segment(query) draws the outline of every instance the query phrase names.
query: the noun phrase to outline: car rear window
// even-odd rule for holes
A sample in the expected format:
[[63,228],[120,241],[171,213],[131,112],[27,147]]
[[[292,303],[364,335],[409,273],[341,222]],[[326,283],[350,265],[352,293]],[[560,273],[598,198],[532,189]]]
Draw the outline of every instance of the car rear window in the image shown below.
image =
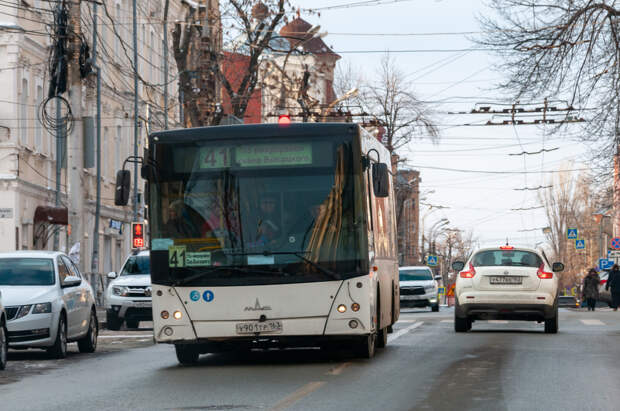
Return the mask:
[[129,257],[122,270],[121,275],[146,275],[150,274],[150,264],[149,256],[143,255],[145,256],[133,256]]
[[486,250],[476,253],[473,259],[473,266],[510,266],[533,267],[539,267],[542,263],[542,259],[535,253],[523,250]]
[[51,285],[55,284],[54,268],[52,259],[38,258],[4,258],[0,260],[0,285],[26,286],[43,285]]
[[431,271],[427,269],[403,269],[399,270],[399,281],[415,281],[432,280],[433,278]]

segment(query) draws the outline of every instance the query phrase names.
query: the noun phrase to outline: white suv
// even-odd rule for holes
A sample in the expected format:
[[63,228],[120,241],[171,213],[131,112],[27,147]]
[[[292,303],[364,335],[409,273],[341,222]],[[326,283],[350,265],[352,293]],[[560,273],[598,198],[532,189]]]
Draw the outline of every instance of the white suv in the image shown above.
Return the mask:
[[438,291],[437,280],[441,280],[441,276],[433,276],[432,270],[426,266],[406,266],[399,269],[400,303],[401,307],[411,306],[416,307],[431,307],[433,312],[439,311]]
[[558,333],[558,277],[555,273],[564,270],[563,264],[555,262],[552,267],[544,254],[532,249],[507,245],[502,247],[482,248],[473,253],[466,263],[458,261],[453,264],[453,269],[460,272],[457,278],[455,288],[455,332],[465,332],[471,329],[474,320],[500,319],[519,320],[545,322],[545,333]]
[[143,250],[133,252],[124,263],[119,275],[114,272],[107,273],[108,278],[112,280],[108,285],[105,297],[107,328],[111,330],[119,330],[124,321],[128,328],[138,328],[140,321],[152,321],[152,307],[149,251]]

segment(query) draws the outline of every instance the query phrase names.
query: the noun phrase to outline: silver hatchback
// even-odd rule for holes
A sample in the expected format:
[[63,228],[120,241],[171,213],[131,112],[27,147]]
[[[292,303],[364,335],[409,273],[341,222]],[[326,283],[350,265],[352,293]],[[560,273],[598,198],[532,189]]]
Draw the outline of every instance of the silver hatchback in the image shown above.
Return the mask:
[[67,351],[67,342],[77,341],[80,352],[94,352],[97,344],[98,328],[94,299],[90,285],[81,275],[78,269],[66,255],[60,252],[40,251],[19,251],[10,253],[0,253],[0,287],[7,316],[8,345],[14,349],[37,348],[46,349],[54,358],[65,358]]

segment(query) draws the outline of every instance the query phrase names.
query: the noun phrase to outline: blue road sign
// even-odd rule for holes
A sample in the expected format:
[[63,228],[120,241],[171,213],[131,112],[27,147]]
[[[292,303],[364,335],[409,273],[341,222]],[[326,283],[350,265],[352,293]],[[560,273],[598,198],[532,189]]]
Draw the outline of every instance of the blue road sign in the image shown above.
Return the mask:
[[578,237],[578,229],[576,228],[568,228],[567,231],[567,238],[570,239],[577,239]]
[[575,249],[580,250],[580,249],[584,249],[586,248],[585,241],[586,240],[580,239],[575,241]]
[[601,258],[599,261],[598,265],[601,270],[605,270],[610,269],[613,267],[614,262],[613,260]]
[[427,258],[427,265],[432,266],[437,266],[438,262],[438,257],[435,255],[429,255]]
[[445,287],[438,287],[438,294],[441,295],[445,295]]
[[616,237],[611,240],[611,248],[616,249],[620,249],[620,238],[618,237]]

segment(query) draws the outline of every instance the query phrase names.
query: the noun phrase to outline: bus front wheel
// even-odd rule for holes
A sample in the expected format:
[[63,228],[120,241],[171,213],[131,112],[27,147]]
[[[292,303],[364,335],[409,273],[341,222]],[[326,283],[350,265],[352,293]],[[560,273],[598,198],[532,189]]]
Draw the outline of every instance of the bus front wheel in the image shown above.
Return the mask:
[[189,344],[175,344],[175,349],[177,358],[180,364],[185,365],[190,365],[194,364],[198,362],[199,354],[199,350],[195,345]]
[[373,358],[375,354],[377,333],[372,333],[363,337],[357,342],[356,347],[356,353],[358,357],[369,359]]

